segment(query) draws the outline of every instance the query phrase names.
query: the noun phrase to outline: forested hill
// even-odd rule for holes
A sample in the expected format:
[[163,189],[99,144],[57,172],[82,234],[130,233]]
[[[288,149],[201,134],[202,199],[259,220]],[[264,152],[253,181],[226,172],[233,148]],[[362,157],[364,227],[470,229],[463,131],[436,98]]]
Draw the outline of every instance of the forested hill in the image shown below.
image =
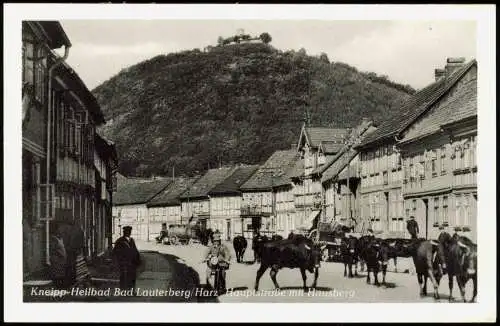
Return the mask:
[[363,116],[379,122],[394,114],[400,102],[415,91],[410,87],[398,84],[376,74],[360,72],[345,63],[330,62],[326,55],[310,56],[302,49],[298,51],[280,51],[265,43],[244,43],[211,47],[202,51],[198,49],[158,56],[123,70],[93,91],[108,121],[101,131],[103,135],[116,143],[120,161],[119,171],[125,175],[145,176],[171,174],[174,165],[176,175],[205,171],[209,167],[237,163],[262,164],[275,150],[290,148],[291,144],[297,142],[302,124],[307,115],[312,126],[352,127],[359,123]]

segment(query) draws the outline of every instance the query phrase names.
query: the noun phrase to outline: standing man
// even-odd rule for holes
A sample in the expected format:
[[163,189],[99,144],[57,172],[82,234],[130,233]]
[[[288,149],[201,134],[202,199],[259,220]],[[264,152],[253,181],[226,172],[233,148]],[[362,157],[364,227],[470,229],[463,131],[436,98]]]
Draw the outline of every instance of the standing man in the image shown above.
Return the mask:
[[132,226],[123,226],[123,236],[117,239],[114,246],[112,254],[118,264],[120,272],[120,288],[123,290],[127,290],[132,289],[135,293],[135,286],[137,274],[137,268],[141,262],[140,255],[134,240],[131,236]]
[[419,230],[418,224],[415,220],[414,216],[410,216],[410,218],[407,222],[407,229],[411,236],[411,239],[417,239],[417,234],[418,236]]

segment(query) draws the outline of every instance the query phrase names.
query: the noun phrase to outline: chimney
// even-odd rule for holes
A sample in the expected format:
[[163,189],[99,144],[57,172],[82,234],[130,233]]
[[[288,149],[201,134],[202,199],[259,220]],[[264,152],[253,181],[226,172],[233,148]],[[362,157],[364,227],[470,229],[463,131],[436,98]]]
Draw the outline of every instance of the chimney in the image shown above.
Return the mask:
[[298,146],[297,143],[292,143],[291,145],[291,149],[295,150],[297,147]]
[[435,69],[435,80],[436,82],[445,76],[446,72],[446,70],[444,69]]
[[445,67],[445,72],[446,76],[450,76],[453,72],[462,67],[465,63],[465,59],[464,57],[461,57],[457,58],[447,58],[447,63]]

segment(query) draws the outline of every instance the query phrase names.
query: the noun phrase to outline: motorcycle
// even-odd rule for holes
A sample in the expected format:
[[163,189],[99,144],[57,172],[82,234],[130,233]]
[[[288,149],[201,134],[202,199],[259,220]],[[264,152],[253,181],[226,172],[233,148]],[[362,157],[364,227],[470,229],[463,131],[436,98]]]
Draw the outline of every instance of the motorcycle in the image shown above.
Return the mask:
[[[217,294],[223,294],[226,289],[226,281],[224,277],[224,270],[227,270],[229,267],[229,263],[221,260],[216,256],[212,256],[205,260],[207,264],[211,271],[209,281],[213,280],[213,284],[212,288],[216,291]],[[209,285],[211,284],[206,284]]]

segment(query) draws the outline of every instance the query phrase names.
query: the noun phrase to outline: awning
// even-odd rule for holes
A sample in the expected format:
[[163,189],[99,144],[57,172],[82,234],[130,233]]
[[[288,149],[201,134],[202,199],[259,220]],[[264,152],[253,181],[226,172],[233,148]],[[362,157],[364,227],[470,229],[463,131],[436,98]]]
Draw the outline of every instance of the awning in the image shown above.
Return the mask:
[[303,224],[296,228],[299,229],[309,230],[313,228],[314,228],[314,221],[321,211],[322,210],[313,210]]

